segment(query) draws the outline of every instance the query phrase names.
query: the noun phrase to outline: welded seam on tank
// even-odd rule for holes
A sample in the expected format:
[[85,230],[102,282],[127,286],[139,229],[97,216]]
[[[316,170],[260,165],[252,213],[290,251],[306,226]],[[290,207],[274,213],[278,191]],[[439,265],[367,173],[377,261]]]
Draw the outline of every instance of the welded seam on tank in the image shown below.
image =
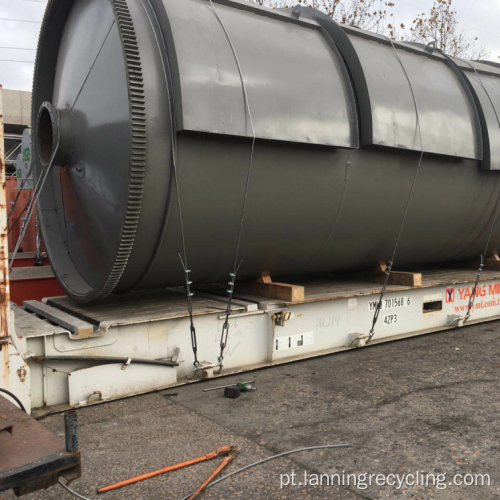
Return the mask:
[[256,136],[247,90],[241,65],[234,45],[228,31],[218,13],[212,0],[209,0],[213,12],[225,34],[234,56],[238,71],[240,76],[246,109],[251,126],[252,136],[252,140],[251,151],[245,186],[244,195],[235,256],[233,271],[230,275],[227,303],[225,315],[225,320],[222,329],[220,340],[220,354],[218,359],[219,365],[219,374],[222,370],[223,364],[223,356],[229,334],[229,317],[231,312],[232,300],[238,271],[243,261],[238,264],[243,229],[246,205],[251,175],[254,154],[255,150]]
[[129,101],[131,120],[131,145],[130,178],[126,213],[116,257],[108,278],[96,297],[90,299],[103,298],[113,291],[122,276],[130,256],[136,235],[142,204],[142,198],[146,165],[146,112],[145,95],[141,60],[138,44],[132,19],[126,0],[110,0],[114,11],[125,57],[129,95]]
[[405,67],[401,59],[393,42],[389,37],[385,36],[385,37],[390,43],[407,79],[411,91],[416,113],[416,122],[421,145],[421,152],[419,160],[413,179],[405,208],[399,229],[392,256],[385,272],[386,274],[381,292],[373,317],[372,326],[370,330],[369,337],[366,343],[370,342],[375,334],[375,328],[382,305],[383,298],[387,287],[401,237],[407,215],[418,176],[424,155],[424,150],[418,104],[413,86]]
[[[478,199],[480,198],[482,185],[480,183],[476,189],[472,202],[469,207],[467,213],[459,227],[449,241],[443,244],[433,255],[438,256],[442,254],[442,253],[447,254],[451,251],[452,247],[455,248],[454,242],[459,238],[460,234],[462,234],[462,230],[466,225],[472,214],[476,206]],[[463,242],[463,237],[461,242],[457,243],[457,245],[461,245]],[[465,251],[465,249],[457,251],[460,253]]]
[[327,245],[334,233],[341,215],[346,197],[349,180],[350,161],[348,160],[346,164],[344,176],[344,182],[343,189],[339,206],[334,222],[327,237],[319,250],[315,255],[309,262],[306,267],[306,269],[310,267],[315,260],[321,255],[324,249]]

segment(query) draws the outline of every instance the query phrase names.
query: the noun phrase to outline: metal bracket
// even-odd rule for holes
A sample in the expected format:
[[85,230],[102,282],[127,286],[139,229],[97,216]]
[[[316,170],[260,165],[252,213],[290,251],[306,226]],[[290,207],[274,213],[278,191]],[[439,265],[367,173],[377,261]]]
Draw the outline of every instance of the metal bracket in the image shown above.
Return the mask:
[[350,335],[350,341],[348,345],[348,347],[353,347],[360,348],[365,346],[367,341],[370,337],[370,335],[368,334],[352,333]]
[[129,357],[122,366],[121,369],[124,370],[126,369],[128,365],[132,362],[132,358]]
[[214,374],[214,369],[219,367],[221,365],[211,363],[206,361],[202,361],[197,368],[196,367],[193,371],[194,378],[203,380],[205,379],[214,378],[215,372]]
[[302,11],[302,9],[301,5],[296,5],[292,10],[292,15],[297,19],[299,19],[301,15]]
[[[93,396],[97,396],[97,401],[102,401],[102,392],[97,390],[92,392],[88,395],[86,402],[88,404],[91,403],[91,400]],[[85,402],[81,402],[84,403],[86,403]]]
[[437,51],[442,52],[437,48],[436,41],[432,41],[426,44],[428,45],[425,46],[425,50],[430,53],[432,54],[433,52],[437,50]]
[[286,310],[288,311],[280,311],[275,313],[270,317],[273,321],[275,326],[279,326],[283,327],[287,321],[291,319],[292,315],[292,311]]
[[464,324],[465,316],[455,315],[448,315],[449,322],[448,324],[449,326],[460,327],[464,326]]
[[174,347],[173,350],[172,355],[170,358],[171,361],[178,364],[181,352],[181,351],[180,347]]

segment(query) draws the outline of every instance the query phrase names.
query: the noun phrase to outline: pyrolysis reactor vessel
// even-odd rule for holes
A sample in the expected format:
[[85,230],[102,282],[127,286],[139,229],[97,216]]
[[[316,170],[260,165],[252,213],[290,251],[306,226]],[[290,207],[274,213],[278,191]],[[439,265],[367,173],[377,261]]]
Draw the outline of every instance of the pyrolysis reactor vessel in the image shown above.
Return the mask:
[[[500,67],[492,63],[468,62],[448,57],[431,47],[392,42],[383,36],[338,24],[317,10],[298,7],[281,11],[262,8],[240,0],[49,0],[42,28],[35,71],[33,102],[33,137],[36,179],[48,173],[38,202],[43,234],[54,271],[66,293],[79,302],[99,301],[111,293],[184,285],[184,272],[177,253],[185,248],[194,283],[227,279],[232,270],[241,229],[239,280],[254,278],[263,270],[277,276],[368,268],[390,258],[415,173],[423,156],[399,246],[397,264],[413,265],[479,257],[491,227],[500,190]],[[490,252],[500,244],[500,219],[494,228]]]

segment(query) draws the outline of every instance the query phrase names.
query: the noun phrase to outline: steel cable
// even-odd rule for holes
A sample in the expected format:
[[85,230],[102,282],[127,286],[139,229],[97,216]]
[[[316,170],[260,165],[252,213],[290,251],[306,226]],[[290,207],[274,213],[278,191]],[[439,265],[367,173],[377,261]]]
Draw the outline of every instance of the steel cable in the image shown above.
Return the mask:
[[67,491],[71,494],[83,500],[90,500],[89,498],[82,495],[73,490],[63,483],[61,479],[58,479],[58,484],[59,484]]
[[[187,298],[187,306],[190,324],[190,332],[192,348],[194,359],[193,365],[198,368],[199,364],[197,354],[197,340],[195,323],[194,323],[192,298],[194,294],[191,290],[192,282],[190,276],[191,271],[188,266],[188,260],[185,235],[184,222],[182,214],[182,209],[179,182],[177,159],[176,124],[174,113],[175,105],[172,91],[171,74],[171,70],[168,58],[161,58],[165,81],[168,92],[169,103],[170,107],[170,139],[172,151],[172,164],[177,207],[182,251],[177,251],[184,274],[186,286]],[[151,270],[155,262],[159,252],[160,247],[158,243],[155,252],[144,275],[139,282],[134,285],[137,286]],[[167,218],[165,215],[160,240],[161,243],[166,231],[166,222]],[[161,49],[159,39],[154,28],[153,29],[155,38],[160,51]],[[149,21],[153,27],[153,22],[148,13]],[[151,10],[158,23],[158,19],[151,8]],[[140,0],[147,13],[143,0]]]
[[[8,234],[10,234],[17,224],[22,218],[22,217],[28,206],[27,204],[21,211],[18,217],[16,217],[16,218],[8,230]],[[29,204],[29,201],[28,202]]]
[[394,262],[407,215],[422,162],[424,154],[424,147],[422,137],[421,127],[418,104],[412,83],[402,61],[392,40],[388,36],[384,37],[389,41],[403,70],[409,84],[412,95],[416,113],[416,119],[417,125],[421,148],[421,152],[419,160],[413,179],[403,215],[396,240],[392,256],[385,271],[385,277],[379,300],[375,309],[369,336],[366,343],[370,342],[375,334],[375,326],[376,326],[382,305],[383,298],[387,287]]
[[[59,148],[60,138],[59,133],[58,135],[57,142],[47,167],[43,169],[39,178],[38,179],[32,195],[26,209],[26,215],[23,221],[18,239],[11,258],[9,269],[12,269],[13,264],[20,246],[23,240],[33,212],[33,206],[36,204],[50,172],[56,157]],[[58,127],[59,125],[59,112],[56,108]]]
[[230,317],[235,284],[237,274],[242,262],[238,263],[240,251],[248,193],[255,149],[256,135],[246,85],[241,65],[234,45],[227,29],[219,15],[212,0],[209,0],[213,12],[226,36],[234,57],[240,77],[246,109],[251,127],[252,137],[251,149],[244,192],[243,202],[234,261],[233,271],[229,274],[230,280],[228,283],[229,287],[227,291],[228,295],[225,317],[222,329],[220,343],[220,354],[218,359],[219,365],[219,374],[222,369],[223,356],[227,343],[229,335],[229,317]]

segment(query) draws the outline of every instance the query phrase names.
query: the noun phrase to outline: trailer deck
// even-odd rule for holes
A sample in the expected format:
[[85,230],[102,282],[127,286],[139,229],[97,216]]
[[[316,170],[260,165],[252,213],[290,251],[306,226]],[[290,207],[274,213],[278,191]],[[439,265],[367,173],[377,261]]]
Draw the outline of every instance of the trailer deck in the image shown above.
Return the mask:
[[[31,377],[31,403],[37,415],[72,406],[81,406],[198,381],[194,371],[185,290],[179,288],[114,297],[98,305],[78,305],[65,296],[25,302],[23,309],[14,307],[16,334],[25,342]],[[222,375],[313,357],[362,346],[369,331],[382,285],[372,276],[354,274],[287,280],[290,284],[304,287],[303,300],[291,302],[236,291],[230,319],[230,328]],[[477,272],[472,268],[450,268],[422,269],[421,286],[388,285],[373,344],[458,327],[465,314]],[[224,289],[213,285],[196,288],[193,300],[193,310],[198,339],[198,353],[204,377],[218,376],[214,367],[217,362],[226,301]],[[500,318],[500,271],[485,270],[482,274],[470,324]],[[148,361],[161,360],[171,365],[149,365]],[[119,361],[119,357],[138,361],[132,364]]]
[[[115,296],[98,305],[84,305],[76,303],[66,296],[61,297],[45,298],[44,302],[99,327],[115,326],[187,317],[187,312],[185,292],[183,288],[172,288],[163,291],[139,292],[124,296]],[[322,276],[314,278],[288,279],[288,283],[305,287],[305,299],[292,303],[295,305],[332,300],[378,295],[381,289],[381,284],[367,278],[354,278],[330,276]],[[478,270],[470,269],[458,269],[428,268],[422,275],[422,286],[417,288],[403,285],[387,285],[387,293],[409,290],[422,290],[433,287],[463,285],[474,282]],[[196,288],[193,300],[194,315],[213,314],[226,309],[225,288],[213,285]],[[236,291],[233,312],[265,310],[292,304],[291,302],[243,293]],[[500,279],[500,271],[483,270],[480,282]],[[259,306],[252,308],[252,304]]]

